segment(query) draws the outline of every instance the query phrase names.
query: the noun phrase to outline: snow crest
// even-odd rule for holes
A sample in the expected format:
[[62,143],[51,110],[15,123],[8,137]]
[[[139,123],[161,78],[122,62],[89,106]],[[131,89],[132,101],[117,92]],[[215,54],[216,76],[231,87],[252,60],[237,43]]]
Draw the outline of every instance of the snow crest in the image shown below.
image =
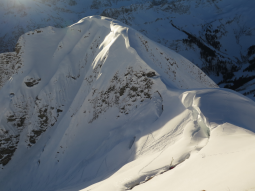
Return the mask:
[[[0,91],[0,165],[1,163],[0,184],[4,190],[105,190],[157,190],[159,185],[161,190],[205,190],[220,185],[217,189],[222,191],[232,181],[231,188],[248,189],[253,186],[252,176],[254,165],[250,161],[255,152],[251,151],[255,130],[252,126],[254,120],[252,114],[255,110],[254,102],[234,92],[219,89],[217,85],[198,68],[180,55],[150,40],[138,32],[117,21],[104,17],[94,16],[84,18],[75,24],[63,29],[49,27],[28,32],[20,37],[14,57],[20,59],[11,81],[5,81]],[[239,151],[249,158],[247,167],[238,170],[247,175],[246,183],[238,183],[238,179],[233,172],[230,178],[219,176],[222,171],[226,172],[234,165],[245,162],[246,158],[238,155]],[[226,165],[226,161],[230,160],[228,153],[232,153],[240,159]],[[210,177],[206,172],[211,172],[214,178],[201,181],[202,177]],[[218,153],[223,153],[224,157],[212,157]],[[190,180],[186,184],[178,184],[183,180]],[[194,185],[191,180],[203,183]],[[231,145],[236,137],[235,147]],[[219,185],[223,178],[225,183]],[[221,148],[221,144],[227,145]],[[195,179],[194,173],[198,175]]]

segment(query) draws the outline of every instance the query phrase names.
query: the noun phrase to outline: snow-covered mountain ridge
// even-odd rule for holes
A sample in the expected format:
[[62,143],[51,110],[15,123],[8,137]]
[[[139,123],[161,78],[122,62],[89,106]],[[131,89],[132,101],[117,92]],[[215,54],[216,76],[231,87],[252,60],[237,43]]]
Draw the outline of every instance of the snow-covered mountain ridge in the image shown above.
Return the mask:
[[[20,37],[16,47],[16,52],[8,54],[15,60],[11,64],[14,69],[10,80],[6,81],[0,91],[0,104],[1,152],[0,187],[4,190],[41,190],[45,191],[58,190],[158,190],[213,190],[222,191],[228,188],[232,190],[251,190],[255,187],[253,179],[255,167],[253,161],[255,154],[253,146],[255,139],[254,119],[255,103],[238,93],[225,89],[219,89],[217,85],[197,67],[177,53],[149,39],[135,30],[115,20],[98,16],[84,18],[75,24],[63,29],[48,27],[26,33]],[[236,174],[246,177],[240,179]],[[185,180],[185,184],[179,183]]]
[[229,88],[240,92],[252,98],[254,95],[254,46],[255,26],[251,15],[254,15],[253,8],[255,5],[254,1],[230,1],[226,0],[218,1],[198,1],[178,0],[176,1],[164,1],[157,4],[153,3],[139,4],[118,8],[109,8],[103,11],[102,15],[119,20],[131,26],[140,31],[152,39],[176,51],[191,61],[199,67],[217,83],[221,87]]
[[[88,116],[88,122],[90,123],[97,119],[101,112],[106,112],[108,107],[118,106],[120,113],[128,114],[132,107],[137,102],[143,102],[144,100],[151,99],[154,94],[159,94],[157,90],[152,88],[154,83],[152,79],[157,78],[167,79],[168,85],[181,89],[193,87],[199,88],[210,87],[218,87],[203,72],[187,60],[161,46],[151,49],[156,46],[142,35],[120,25],[115,26],[114,21],[106,19],[101,19],[86,18],[78,23],[65,29],[60,29],[49,27],[29,32],[20,37],[16,47],[17,53],[11,53],[15,58],[19,58],[19,62],[16,62],[13,68],[17,68],[17,74],[13,75],[11,79],[2,90],[7,100],[3,99],[2,111],[8,126],[13,126],[17,128],[18,132],[28,125],[30,125],[28,146],[36,142],[36,137],[42,133],[50,126],[54,126],[58,117],[69,100],[73,100],[82,87],[84,86],[85,97],[81,101],[87,100],[91,105],[92,111],[83,110]],[[156,71],[147,67],[142,66],[146,63],[150,63],[151,67],[157,69]],[[14,137],[17,133],[11,128]],[[124,55],[129,53],[132,59]],[[107,82],[102,89],[102,83]],[[41,129],[34,129],[37,125]],[[117,50],[123,47],[123,51]],[[101,75],[107,72],[107,76]],[[7,108],[12,108],[9,112]],[[3,132],[9,131],[8,128]],[[129,46],[132,41],[132,47]],[[36,119],[34,122],[29,121]],[[73,111],[73,115],[77,112]]]
[[155,0],[151,1],[137,0],[85,0],[70,0],[66,1],[58,0],[27,0],[23,1],[15,0],[10,1],[2,0],[0,3],[0,22],[1,26],[0,37],[0,52],[12,52],[19,37],[26,32],[48,26],[61,27],[65,27],[74,23],[86,16],[93,15],[102,15],[119,20],[141,32],[151,39],[169,48],[174,50],[195,64],[200,68],[221,87],[229,88],[239,92],[253,99],[255,91],[254,78],[254,44],[255,26],[253,21],[255,2],[248,0],[239,0],[235,1],[229,0]]

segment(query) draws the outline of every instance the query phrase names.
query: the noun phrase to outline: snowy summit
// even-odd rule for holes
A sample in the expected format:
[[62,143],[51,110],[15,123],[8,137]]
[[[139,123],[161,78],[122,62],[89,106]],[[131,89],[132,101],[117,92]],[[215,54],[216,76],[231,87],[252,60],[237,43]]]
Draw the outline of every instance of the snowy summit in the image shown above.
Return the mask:
[[0,188],[4,191],[120,191],[128,190],[143,191],[170,191],[249,191],[254,190],[255,154],[254,146],[255,142],[255,103],[248,98],[231,90],[219,88],[205,73],[192,63],[177,53],[149,39],[139,32],[116,20],[99,16],[89,16],[66,28],[48,27],[25,33],[19,39],[14,52],[0,54],[0,62],[6,63],[2,69],[5,73],[0,76]]

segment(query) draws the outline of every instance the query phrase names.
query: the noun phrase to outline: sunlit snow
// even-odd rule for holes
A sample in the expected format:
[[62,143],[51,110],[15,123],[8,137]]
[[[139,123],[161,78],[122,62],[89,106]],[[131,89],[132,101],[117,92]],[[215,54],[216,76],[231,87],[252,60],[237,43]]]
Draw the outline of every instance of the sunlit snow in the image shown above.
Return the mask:
[[198,68],[188,60],[171,50],[149,39],[133,29],[117,21],[104,17],[94,16],[85,18],[70,27],[62,29],[48,27],[29,32],[20,37],[16,53],[12,53],[19,66],[15,71],[10,80],[6,80],[0,91],[0,135],[5,138],[4,148],[11,144],[17,147],[10,161],[0,169],[0,190],[9,191],[90,191],[122,191],[126,190],[143,191],[171,191],[242,191],[255,189],[254,177],[255,173],[255,126],[255,103],[250,99],[230,90],[220,88]]

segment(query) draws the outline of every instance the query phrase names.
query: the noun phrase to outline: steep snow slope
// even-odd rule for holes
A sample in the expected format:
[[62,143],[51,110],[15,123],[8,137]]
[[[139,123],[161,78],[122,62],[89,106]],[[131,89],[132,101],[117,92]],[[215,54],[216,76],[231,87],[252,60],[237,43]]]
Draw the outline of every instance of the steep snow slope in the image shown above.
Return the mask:
[[[0,163],[4,166],[10,163],[10,170],[15,163],[15,159],[20,161],[23,155],[34,157],[39,147],[46,147],[40,149],[39,153],[49,147],[53,155],[45,152],[36,161],[36,166],[40,165],[45,170],[43,166],[44,157],[52,156],[52,164],[63,160],[62,165],[74,158],[66,158],[65,156],[74,156],[77,151],[76,145],[93,144],[83,154],[87,155],[101,144],[94,136],[104,139],[109,136],[107,131],[124,125],[134,113],[147,107],[151,107],[149,114],[143,114],[143,118],[147,120],[148,115],[152,115],[148,123],[155,120],[161,115],[163,108],[162,104],[163,99],[158,89],[163,85],[162,80],[170,87],[184,89],[194,87],[198,88],[217,87],[201,70],[184,58],[160,45],[153,42],[137,32],[112,20],[99,17],[88,17],[76,24],[64,29],[49,27],[29,32],[21,36],[16,47],[16,53],[11,53],[14,58],[20,58],[14,68],[20,67],[10,81],[5,84],[1,90],[0,106],[1,110],[1,159]],[[95,139],[95,144],[86,138],[84,143],[83,137],[75,137],[76,141],[72,141],[76,133],[74,128],[80,128],[89,134],[89,137]],[[100,134],[97,126],[103,126],[102,134]],[[79,158],[73,163],[78,164],[83,157]],[[63,157],[57,153],[67,153]],[[49,135],[55,138],[47,140]],[[64,151],[57,151],[59,146]],[[22,184],[28,185],[25,179]],[[52,141],[56,143],[48,143],[44,141]],[[90,134],[88,129],[94,129]],[[28,173],[21,169],[21,173]],[[64,177],[59,177],[62,182]],[[11,161],[13,154],[15,158]],[[82,134],[78,129],[77,133]],[[36,145],[37,141],[42,142]],[[115,145],[116,141],[110,144]],[[55,132],[57,137],[53,136]],[[67,169],[59,167],[63,170]]]
[[4,190],[44,191],[59,190],[122,190],[130,189],[137,190],[195,190],[246,190],[254,188],[254,165],[253,160],[255,153],[253,146],[255,141],[254,116],[255,106],[254,102],[239,94],[229,90],[219,89],[217,85],[198,68],[186,59],[163,46],[150,40],[138,32],[117,21],[103,17],[96,16],[85,18],[68,28],[60,29],[49,27],[29,32],[21,36],[16,47],[16,53],[9,53],[20,61],[13,65],[18,69],[0,90],[0,117],[1,139],[0,162],[2,166],[0,174],[0,187]]
[[255,2],[247,0],[238,0],[234,1],[228,0],[216,0],[218,1],[205,0],[201,1],[197,0],[175,0],[173,1],[161,1],[158,3],[153,2],[145,4],[135,4],[119,8],[109,8],[103,11],[102,15],[116,19],[121,21],[141,32],[150,38],[176,51],[180,54],[194,63],[215,81],[220,87],[224,87],[239,91],[251,98],[254,99],[255,85],[251,81],[255,78],[254,73],[254,58],[255,48],[254,44],[255,38],[255,26],[253,21]]
[[0,53],[13,51],[18,38],[23,34],[28,31],[48,26],[61,27],[66,27],[76,22],[81,18],[91,15],[100,15],[105,16],[119,20],[141,32],[151,39],[177,52],[194,63],[200,68],[221,87],[223,87],[235,90],[253,99],[255,94],[254,74],[255,32],[255,26],[253,21],[255,2],[250,0],[173,0],[151,0],[149,1],[141,0],[57,0],[2,0],[0,3]]
[[[136,159],[123,167],[111,177],[103,181],[81,190],[131,190],[137,191],[150,190],[148,191],[160,190],[164,191],[171,190],[183,191],[188,190],[194,191],[199,190],[219,191],[230,190],[236,191],[245,190],[251,190],[255,189],[254,176],[255,165],[253,161],[255,156],[254,146],[255,136],[254,138],[253,114],[255,107],[254,102],[250,101],[243,97],[227,90],[204,89],[204,90],[187,91],[173,96],[173,92],[168,92],[168,96],[172,98],[169,105],[164,102],[168,107],[159,119],[150,126],[150,131],[140,140],[135,145],[137,148]],[[184,105],[186,109],[180,111],[172,117],[173,111],[171,107],[180,108]],[[78,186],[71,189],[62,189],[65,190],[79,190]],[[140,157],[139,149],[146,152]],[[178,95],[180,100],[178,103],[178,97],[173,98]],[[241,126],[233,125],[237,124]]]

